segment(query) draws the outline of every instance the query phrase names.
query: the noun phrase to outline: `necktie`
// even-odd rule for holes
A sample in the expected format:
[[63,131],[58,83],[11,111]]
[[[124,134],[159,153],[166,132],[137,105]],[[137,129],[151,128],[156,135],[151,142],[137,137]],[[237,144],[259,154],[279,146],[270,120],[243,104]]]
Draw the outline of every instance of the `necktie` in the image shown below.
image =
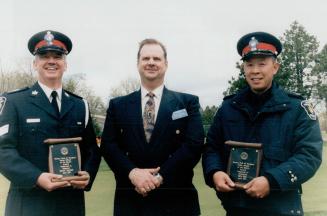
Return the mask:
[[52,99],[51,104],[55,111],[57,116],[59,116],[59,109],[57,101],[57,95],[58,95],[56,91],[52,91],[51,95],[52,97]]
[[145,105],[143,116],[143,122],[145,134],[146,139],[149,144],[150,140],[154,127],[155,121],[154,123],[155,117],[155,106],[154,97],[155,95],[151,92],[150,91],[147,95],[149,98]]

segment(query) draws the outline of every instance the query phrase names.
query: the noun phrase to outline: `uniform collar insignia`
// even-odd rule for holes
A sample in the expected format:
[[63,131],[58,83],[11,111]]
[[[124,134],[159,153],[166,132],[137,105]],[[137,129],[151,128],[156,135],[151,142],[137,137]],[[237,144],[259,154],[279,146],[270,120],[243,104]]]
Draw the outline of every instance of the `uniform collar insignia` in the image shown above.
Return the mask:
[[255,37],[252,37],[250,41],[249,40],[249,44],[251,51],[256,51],[257,50],[258,40],[257,41]]
[[45,42],[46,41],[48,46],[52,45],[53,44],[54,36],[49,30],[45,36],[44,37]]
[[38,95],[38,91],[37,90],[33,90],[35,91],[32,91],[32,95],[34,96]]

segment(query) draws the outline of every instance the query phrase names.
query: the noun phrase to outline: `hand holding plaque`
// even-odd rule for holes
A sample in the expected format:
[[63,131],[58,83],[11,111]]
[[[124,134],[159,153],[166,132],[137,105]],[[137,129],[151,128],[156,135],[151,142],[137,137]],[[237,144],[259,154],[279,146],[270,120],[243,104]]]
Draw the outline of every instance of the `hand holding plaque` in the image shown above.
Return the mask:
[[258,177],[261,163],[262,155],[262,143],[250,143],[231,141],[226,141],[225,144],[231,147],[228,163],[227,169],[227,173],[230,177],[235,183],[235,187],[239,189],[243,189],[243,186],[254,178]]
[[80,137],[76,137],[74,138],[70,138],[48,139],[43,142],[49,145],[49,158],[48,156],[49,164],[49,172],[52,173],[58,174],[63,176],[63,178],[51,180],[54,182],[63,181],[79,180],[83,180],[86,178],[83,176],[79,176],[78,173],[81,169],[81,158],[79,144],[83,139]]

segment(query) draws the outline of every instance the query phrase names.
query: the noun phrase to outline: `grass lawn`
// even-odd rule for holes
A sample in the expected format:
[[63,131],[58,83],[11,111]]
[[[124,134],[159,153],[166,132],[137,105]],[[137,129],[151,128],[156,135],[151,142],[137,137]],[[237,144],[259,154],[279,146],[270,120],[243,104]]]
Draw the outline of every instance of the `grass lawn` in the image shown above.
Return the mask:
[[[95,216],[112,215],[113,201],[115,182],[112,172],[108,169],[104,163],[102,163],[97,177],[91,192],[86,192],[86,200],[87,216]],[[312,216],[327,215],[327,165],[325,160],[327,156],[327,150],[324,148],[323,163],[316,175],[313,178],[303,185],[303,203],[306,214]],[[224,215],[224,211],[221,206],[213,190],[205,185],[202,173],[202,169],[199,163],[195,170],[195,174],[194,183],[198,189],[202,215],[209,216]],[[4,206],[9,183],[4,177],[0,175],[0,215],[4,215]]]

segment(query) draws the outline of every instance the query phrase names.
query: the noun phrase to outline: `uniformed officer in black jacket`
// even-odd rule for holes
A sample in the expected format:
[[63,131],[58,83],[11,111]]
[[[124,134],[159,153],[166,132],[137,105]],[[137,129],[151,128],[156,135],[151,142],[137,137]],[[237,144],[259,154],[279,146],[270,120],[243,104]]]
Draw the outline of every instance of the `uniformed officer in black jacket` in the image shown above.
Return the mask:
[[[279,64],[275,58],[282,52],[282,45],[278,39],[272,35],[264,32],[255,32],[242,36],[237,45],[238,52],[242,56],[244,73],[248,86],[234,95],[227,96],[218,110],[207,135],[206,151],[203,155],[203,167],[206,183],[215,189],[220,200],[228,215],[234,216],[240,215],[244,216],[269,215],[303,215],[301,200],[301,185],[314,175],[321,163],[322,141],[318,120],[310,102],[298,95],[287,92],[273,82],[274,75],[278,72]],[[231,148],[224,143],[228,140],[232,141],[262,144],[263,155],[258,176],[243,185],[243,189],[237,189],[235,182],[227,173],[227,166]],[[234,158],[233,162],[252,166],[251,163],[243,162],[249,155],[246,150],[239,155],[240,159]],[[234,169],[234,172],[244,176],[246,168]]]
[[[96,138],[87,102],[82,98],[63,89],[62,84],[62,77],[67,67],[66,56],[72,50],[72,42],[67,36],[59,32],[49,30],[38,33],[31,37],[28,43],[28,49],[35,57],[33,65],[38,74],[38,80],[33,86],[7,93],[0,97],[0,171],[11,183],[6,204],[5,215],[9,216],[64,215],[85,215],[84,196],[84,190],[90,190],[98,169],[100,158],[99,150],[96,144]],[[43,143],[46,138],[66,138],[70,137],[82,137],[83,141],[80,145],[81,157],[81,169],[78,173],[82,180],[56,182],[52,180],[63,177],[48,171],[48,150],[49,146]]]

